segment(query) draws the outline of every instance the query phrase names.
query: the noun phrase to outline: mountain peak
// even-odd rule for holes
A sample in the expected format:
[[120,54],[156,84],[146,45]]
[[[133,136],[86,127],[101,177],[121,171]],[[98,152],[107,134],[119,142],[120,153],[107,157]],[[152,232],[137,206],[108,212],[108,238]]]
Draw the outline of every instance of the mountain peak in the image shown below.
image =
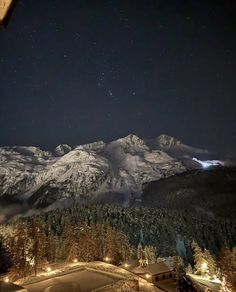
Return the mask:
[[54,153],[58,156],[62,156],[66,154],[72,150],[71,146],[70,146],[66,144],[61,144],[59,145],[55,148]]
[[121,138],[116,141],[120,142],[124,142],[130,145],[139,145],[144,146],[146,145],[144,141],[136,135],[134,134],[130,134],[125,137]]
[[91,150],[98,151],[96,150],[101,150],[105,148],[106,144],[105,142],[101,140],[102,141],[99,141],[91,143],[80,145],[76,147],[76,149]]
[[156,143],[157,143],[159,147],[166,148],[174,148],[176,146],[181,144],[181,142],[175,138],[171,136],[164,134],[161,135],[156,138]]

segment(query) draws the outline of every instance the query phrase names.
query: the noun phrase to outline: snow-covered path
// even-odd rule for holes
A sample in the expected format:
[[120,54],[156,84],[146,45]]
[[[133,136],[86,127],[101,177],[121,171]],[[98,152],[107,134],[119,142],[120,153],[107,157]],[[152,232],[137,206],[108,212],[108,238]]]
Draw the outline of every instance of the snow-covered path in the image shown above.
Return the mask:
[[26,289],[30,292],[74,292],[72,291],[81,292],[88,292],[95,289],[102,287],[109,284],[115,283],[119,279],[99,273],[87,270],[78,271],[74,272],[64,275],[55,277],[36,283],[25,286]]
[[201,291],[205,291],[206,288],[210,288],[212,292],[219,292],[221,287],[221,284],[218,282],[211,281],[208,279],[204,277],[196,275],[190,274],[192,275],[189,275],[191,279],[196,285],[200,292]]

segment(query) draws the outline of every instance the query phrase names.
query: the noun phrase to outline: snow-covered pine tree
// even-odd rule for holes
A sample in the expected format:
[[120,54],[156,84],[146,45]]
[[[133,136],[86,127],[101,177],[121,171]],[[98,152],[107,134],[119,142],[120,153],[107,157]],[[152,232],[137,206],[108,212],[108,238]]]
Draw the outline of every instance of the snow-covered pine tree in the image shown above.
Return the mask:
[[143,251],[143,247],[141,243],[139,242],[137,249],[137,257],[140,263],[141,260],[142,262]]
[[207,263],[207,273],[208,273],[210,278],[213,278],[216,273],[216,262],[214,256],[208,251],[210,250],[204,249],[203,256],[205,260]]
[[63,257],[66,261],[70,262],[74,260],[79,256],[79,252],[81,247],[79,247],[79,229],[77,225],[71,225],[67,224],[63,234],[63,242],[62,247],[63,245],[63,250],[61,251],[62,259]]
[[190,262],[187,266],[186,271],[187,274],[192,274],[193,272],[193,270],[191,265]]
[[[94,261],[99,259],[99,251],[100,239],[98,235],[98,231],[95,225],[90,225],[92,226],[85,226],[85,229],[83,233],[85,238],[86,246],[87,257],[87,261]],[[92,221],[91,217],[90,220]]]
[[118,247],[120,251],[119,252],[122,261],[129,260],[131,257],[131,251],[132,249],[129,240],[127,236],[124,232],[116,230],[117,242]]
[[173,266],[177,280],[177,281],[181,280],[184,275],[185,277],[186,271],[183,259],[179,256],[174,256],[173,259]]
[[54,236],[50,231],[46,237],[45,250],[45,254],[47,261],[51,263],[56,261],[57,259],[57,252],[58,250],[57,246],[59,245],[57,241],[59,239],[55,236]]
[[106,226],[105,236],[104,247],[105,253],[104,253],[106,257],[110,258],[111,261],[116,264],[120,262],[121,261],[126,260],[130,258],[131,250],[128,238],[122,231],[119,231],[115,229],[108,225],[109,226]]
[[105,257],[106,257],[112,260],[111,261],[115,263],[117,260],[117,246],[114,229],[109,225],[106,226],[105,237],[104,247],[105,251]]
[[220,254],[219,261],[218,263],[221,271],[223,282],[221,290],[222,291],[226,292],[231,291],[236,291],[236,247],[234,247],[231,251],[229,248],[225,247],[221,250]]
[[11,238],[9,242],[11,252],[12,256],[12,264],[11,271],[12,273],[18,275],[16,276],[24,277],[30,273],[31,268],[30,263],[31,258],[30,260],[31,252],[30,254],[31,242],[28,233],[27,225],[25,222],[19,221],[16,225],[14,237]]
[[156,262],[157,258],[157,251],[156,247],[149,245],[148,245],[144,247],[144,251],[146,262],[147,264],[151,264]]
[[42,268],[45,263],[46,259],[45,249],[46,245],[46,238],[44,230],[44,226],[39,217],[33,216],[28,219],[28,237],[30,238],[31,242],[31,247],[30,251],[31,253],[31,258],[33,262],[35,276],[37,275],[37,271]]
[[191,246],[194,252],[194,256],[193,254],[194,259],[194,263],[195,273],[197,274],[201,274],[206,272],[207,268],[207,263],[205,259],[204,260],[204,255],[201,248],[200,247],[197,243],[196,241],[193,241]]

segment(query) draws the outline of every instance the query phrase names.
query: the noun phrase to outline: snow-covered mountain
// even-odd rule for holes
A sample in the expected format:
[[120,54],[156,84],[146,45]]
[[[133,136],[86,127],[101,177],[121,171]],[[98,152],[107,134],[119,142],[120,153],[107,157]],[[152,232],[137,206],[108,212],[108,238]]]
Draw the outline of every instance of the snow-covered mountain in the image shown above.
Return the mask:
[[[107,143],[101,141],[89,144],[73,147],[64,144],[57,146],[53,152],[44,151],[36,147],[0,147],[0,197],[22,200],[26,201],[32,205],[40,207],[47,206],[59,201],[64,201],[67,199],[75,199],[81,202],[94,202],[116,200],[128,203],[131,199],[139,197],[141,193],[143,183],[153,181],[179,173],[184,172],[186,168],[180,159],[170,155],[169,149],[181,149],[183,151],[194,150],[194,148],[184,145],[174,138],[164,135],[159,136],[155,141],[155,145],[153,147],[135,135],[127,135],[129,136]],[[194,154],[200,150],[198,148]]]
[[204,160],[210,159],[214,159],[216,154],[212,153],[205,149],[195,148],[197,147],[192,147],[182,143],[182,142],[175,138],[164,134],[162,134],[156,138],[147,141],[149,145],[155,149],[156,148],[161,150],[165,152],[171,156],[177,159],[182,161],[187,168],[190,169],[198,168],[200,164],[195,162],[197,161],[192,160],[193,157]]
[[159,136],[154,140],[154,145],[155,145],[160,149],[170,154],[175,157],[182,158],[190,158],[195,156],[208,157],[211,155],[209,151],[205,149],[201,149],[189,146],[184,144],[180,141],[173,137],[166,135],[163,134]]

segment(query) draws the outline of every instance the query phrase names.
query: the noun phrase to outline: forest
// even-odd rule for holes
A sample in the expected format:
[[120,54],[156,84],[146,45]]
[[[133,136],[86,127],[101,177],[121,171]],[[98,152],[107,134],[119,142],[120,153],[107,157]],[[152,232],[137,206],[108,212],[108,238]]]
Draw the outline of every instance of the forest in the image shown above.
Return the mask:
[[[72,208],[55,210],[37,215],[16,219],[0,226],[0,259],[1,263],[0,274],[9,271],[18,276],[24,277],[29,274],[38,272],[49,263],[81,261],[87,262],[107,259],[114,264],[119,264],[134,257],[140,259],[141,249],[147,263],[155,262],[158,257],[176,257],[182,259],[177,261],[176,270],[180,270],[180,266],[183,266],[185,271],[194,271],[201,274],[205,261],[207,265],[207,271],[212,277],[219,274],[220,266],[225,266],[232,262],[236,263],[235,234],[236,223],[234,218],[213,217],[205,214],[197,215],[197,213],[172,211],[163,209],[156,209],[141,207],[134,207],[126,208],[115,205],[105,205],[83,206],[79,205]],[[228,268],[233,271],[232,280],[235,275],[235,269]]]

